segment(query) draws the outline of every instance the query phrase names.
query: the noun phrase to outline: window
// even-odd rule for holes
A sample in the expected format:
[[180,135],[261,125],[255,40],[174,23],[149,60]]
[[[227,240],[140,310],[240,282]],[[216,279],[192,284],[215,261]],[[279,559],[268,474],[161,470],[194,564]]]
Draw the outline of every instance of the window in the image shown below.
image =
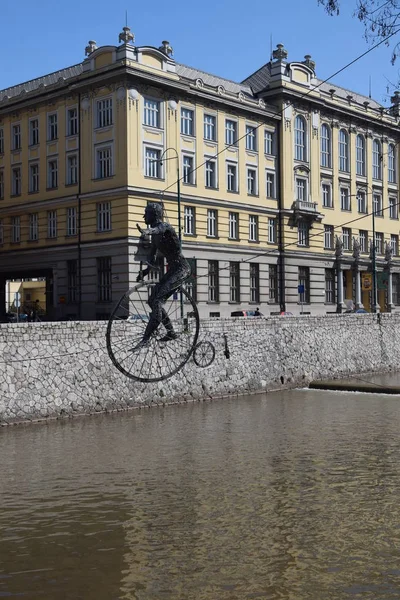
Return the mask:
[[351,249],[351,229],[349,228],[343,227],[342,230],[342,234],[343,250],[348,251],[352,250]]
[[382,170],[381,166],[382,162],[381,148],[381,144],[379,140],[375,139],[373,142],[372,158],[373,166],[373,179],[380,180],[382,179]]
[[184,209],[184,234],[187,235],[195,235],[195,208],[193,207],[185,206]]
[[48,138],[47,136],[48,141],[53,141],[57,139],[58,139],[58,117],[57,113],[53,113],[48,115]]
[[57,236],[57,212],[56,210],[52,210],[47,212],[47,237],[50,238],[56,238]]
[[324,225],[324,248],[327,249],[333,249],[334,231],[334,227],[330,225]]
[[78,182],[78,164],[77,155],[68,155],[67,158],[67,184],[70,185],[77,184]]
[[351,209],[351,204],[349,190],[348,188],[340,188],[341,208],[341,210],[346,211],[350,211]]
[[58,160],[56,159],[54,160],[50,160],[48,163],[48,183],[47,185],[48,189],[53,189],[58,187]]
[[236,192],[237,190],[237,164],[227,163],[227,190],[231,192]]
[[331,208],[333,207],[332,196],[332,189],[331,184],[327,184],[325,183],[323,184],[322,185],[322,201],[323,207],[327,208]]
[[112,298],[112,278],[111,257],[101,257],[97,259],[97,280],[98,298],[98,302],[111,302]]
[[384,240],[384,234],[380,232],[376,232],[375,235],[375,250],[377,254],[383,254]]
[[366,172],[365,165],[365,138],[359,134],[356,138],[356,174],[360,176],[365,176]]
[[212,160],[207,160],[205,164],[205,183],[206,187],[211,188],[216,188],[217,186],[216,175],[216,162]]
[[246,150],[255,151],[257,150],[256,127],[250,125],[246,125]]
[[208,302],[219,302],[219,270],[218,261],[214,260],[210,260],[212,261],[208,261]]
[[274,303],[278,303],[279,299],[278,290],[278,269],[277,265],[269,265],[269,300]]
[[194,134],[194,111],[186,108],[181,108],[181,134],[193,136]]
[[162,151],[150,148],[145,148],[145,176],[155,178],[161,178],[162,168],[160,162],[161,152]]
[[96,178],[101,179],[111,177],[113,172],[112,167],[112,147],[104,147],[96,149]]
[[3,222],[1,218],[0,221],[0,244],[3,244],[4,242],[4,233]]
[[298,284],[303,286],[304,292],[299,294],[300,298],[300,302],[305,303],[310,303],[310,271],[309,267],[298,267]]
[[0,128],[0,154],[3,154],[4,152],[4,129],[2,128]]
[[20,216],[13,216],[15,217],[11,217],[11,239],[12,243],[17,243],[21,241],[21,231],[20,220]]
[[230,262],[230,302],[239,303],[240,301],[240,262]]
[[255,263],[250,263],[250,302],[255,303],[260,303],[260,275],[259,264]]
[[30,164],[29,167],[29,191],[30,193],[34,193],[39,191],[39,165],[37,164]]
[[305,119],[301,116],[296,116],[294,125],[295,141],[295,160],[304,161],[306,160],[306,126]]
[[276,218],[268,218],[268,243],[272,243],[275,244],[277,240]]
[[111,97],[106,99],[98,100],[96,104],[97,108],[97,128],[102,128],[107,127],[113,124],[113,110],[112,101]]
[[29,144],[30,146],[34,146],[39,144],[39,121],[36,117],[35,119],[31,119],[29,122]]
[[186,291],[188,292],[195,302],[197,302],[197,260],[194,258],[188,258],[187,260],[191,269],[191,273],[188,279],[186,279],[185,284]]
[[249,241],[252,242],[258,242],[258,216],[254,215],[250,215],[249,218]]
[[397,198],[393,197],[389,197],[389,215],[391,219],[398,219],[398,207]]
[[394,256],[398,256],[399,244],[398,245],[399,240],[398,235],[392,234],[391,233],[390,240],[390,245]]
[[325,269],[325,303],[330,304],[335,304],[335,269]]
[[78,293],[79,290],[78,285],[78,260],[67,260],[67,295],[68,303],[77,303],[79,294]]
[[321,124],[321,156],[320,158],[321,162],[321,167],[331,168],[331,130],[327,124]]
[[2,169],[0,169],[0,200],[3,199],[4,199],[4,170]]
[[69,236],[73,236],[77,235],[77,211],[76,207],[68,207],[66,213],[66,235]]
[[373,194],[373,210],[375,214],[375,216],[378,216],[383,217],[382,204],[382,196],[379,194]]
[[274,147],[273,140],[274,142],[273,136],[273,132],[265,130],[264,133],[264,150],[265,154],[272,155],[273,155],[274,151]]
[[12,195],[17,196],[21,194],[21,169],[20,167],[16,167],[12,169]]
[[251,168],[247,168],[247,193],[250,195],[256,195],[257,193],[257,174],[256,169]]
[[192,156],[184,155],[183,158],[183,182],[186,184],[194,184],[194,177],[195,173],[194,166],[194,160]]
[[367,206],[366,195],[365,191],[361,190],[359,190],[357,196],[358,212],[364,214],[368,213],[367,212]]
[[78,111],[76,107],[67,110],[67,135],[70,136],[77,135],[78,133]]
[[363,253],[367,253],[368,249],[368,232],[364,230],[359,230],[359,235],[360,251]]
[[306,179],[296,178],[296,200],[301,202],[306,201],[307,197]]
[[230,212],[229,213],[229,239],[232,239],[237,240],[238,238],[238,225],[239,217],[238,213]]
[[392,300],[394,304],[399,305],[400,303],[400,275],[396,273],[392,273]]
[[348,134],[345,130],[341,129],[339,132],[339,171],[349,172],[349,151]]
[[97,231],[102,232],[111,231],[111,202],[102,202],[97,204]]
[[144,98],[144,117],[143,124],[149,126],[159,128],[160,126],[160,103],[159,101],[147,98]]
[[21,128],[20,124],[17,124],[12,126],[12,150],[17,150],[21,149]]
[[230,120],[226,120],[225,123],[225,143],[228,145],[236,145],[237,141],[237,123],[234,121]]
[[207,140],[212,141],[216,141],[216,118],[215,116],[206,114],[205,116],[204,114],[204,139]]
[[217,210],[212,209],[208,209],[207,214],[207,236],[210,237],[217,237],[218,235],[218,215]]
[[34,241],[38,240],[38,213],[33,213],[29,214],[29,241]]
[[298,226],[298,245],[301,246],[308,246],[309,244],[309,223],[306,221],[299,221]]
[[396,154],[395,145],[393,144],[389,144],[388,147],[388,182],[391,183],[396,183]]
[[275,173],[267,171],[266,174],[266,197],[269,198],[275,199],[276,198],[275,177]]

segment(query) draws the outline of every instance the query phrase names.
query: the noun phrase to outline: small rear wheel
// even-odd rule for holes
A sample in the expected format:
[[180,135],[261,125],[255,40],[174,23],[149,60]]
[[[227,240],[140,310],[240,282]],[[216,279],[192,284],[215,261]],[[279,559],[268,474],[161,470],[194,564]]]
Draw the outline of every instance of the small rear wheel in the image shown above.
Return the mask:
[[147,303],[151,290],[151,284],[141,283],[127,291],[121,298],[115,307],[108,323],[106,335],[108,353],[113,363],[118,370],[131,379],[143,382],[155,382],[164,380],[179,372],[190,358],[197,343],[199,331],[199,318],[197,306],[192,298],[182,286],[172,293],[166,301],[163,307],[171,322],[176,338],[165,341],[166,330],[162,323],[152,335],[147,345],[136,350],[136,347],[142,339],[148,322],[150,309]]
[[211,342],[207,341],[200,341],[196,346],[193,353],[193,360],[197,366],[204,368],[210,366],[213,362],[215,358],[215,347]]

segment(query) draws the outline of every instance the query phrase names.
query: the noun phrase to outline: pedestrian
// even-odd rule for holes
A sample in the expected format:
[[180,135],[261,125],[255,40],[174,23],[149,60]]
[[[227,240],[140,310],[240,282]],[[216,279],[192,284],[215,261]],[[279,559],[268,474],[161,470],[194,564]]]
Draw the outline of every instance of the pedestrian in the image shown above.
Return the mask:
[[262,316],[260,311],[258,307],[257,307],[255,311],[254,316],[257,317]]

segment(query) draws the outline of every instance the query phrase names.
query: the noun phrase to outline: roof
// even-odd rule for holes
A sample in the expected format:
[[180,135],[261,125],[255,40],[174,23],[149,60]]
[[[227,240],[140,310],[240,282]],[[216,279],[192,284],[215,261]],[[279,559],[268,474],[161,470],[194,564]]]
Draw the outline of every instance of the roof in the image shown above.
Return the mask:
[[23,92],[31,92],[38,89],[42,86],[46,87],[55,84],[61,80],[67,80],[75,77],[79,75],[83,72],[83,67],[81,63],[55,72],[5,89],[0,91],[0,101],[6,96],[9,98],[15,98]]
[[227,92],[236,93],[242,92],[253,96],[250,86],[243,83],[234,82],[234,81],[210,74],[205,72],[182,64],[176,63],[176,71],[179,76],[192,80],[201,79],[205,85],[208,85],[214,87],[223,86]]
[[255,72],[244,80],[242,83],[249,86],[254,94],[256,94],[268,87],[270,81],[271,73],[271,64],[272,63],[268,62]]

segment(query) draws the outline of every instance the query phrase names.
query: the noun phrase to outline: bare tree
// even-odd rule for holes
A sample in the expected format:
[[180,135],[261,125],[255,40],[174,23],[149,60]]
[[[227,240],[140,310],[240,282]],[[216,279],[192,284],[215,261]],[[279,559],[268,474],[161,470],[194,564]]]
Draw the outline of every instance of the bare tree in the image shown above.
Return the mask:
[[[365,38],[369,43],[375,43],[395,35],[400,29],[400,0],[356,0],[356,7],[353,14],[363,23],[365,28],[364,32]],[[339,15],[341,1],[346,2],[349,0],[318,0],[318,4],[323,5],[330,16]],[[400,41],[393,46],[391,61],[394,64],[400,51]],[[385,44],[389,47],[390,43],[388,39]]]

